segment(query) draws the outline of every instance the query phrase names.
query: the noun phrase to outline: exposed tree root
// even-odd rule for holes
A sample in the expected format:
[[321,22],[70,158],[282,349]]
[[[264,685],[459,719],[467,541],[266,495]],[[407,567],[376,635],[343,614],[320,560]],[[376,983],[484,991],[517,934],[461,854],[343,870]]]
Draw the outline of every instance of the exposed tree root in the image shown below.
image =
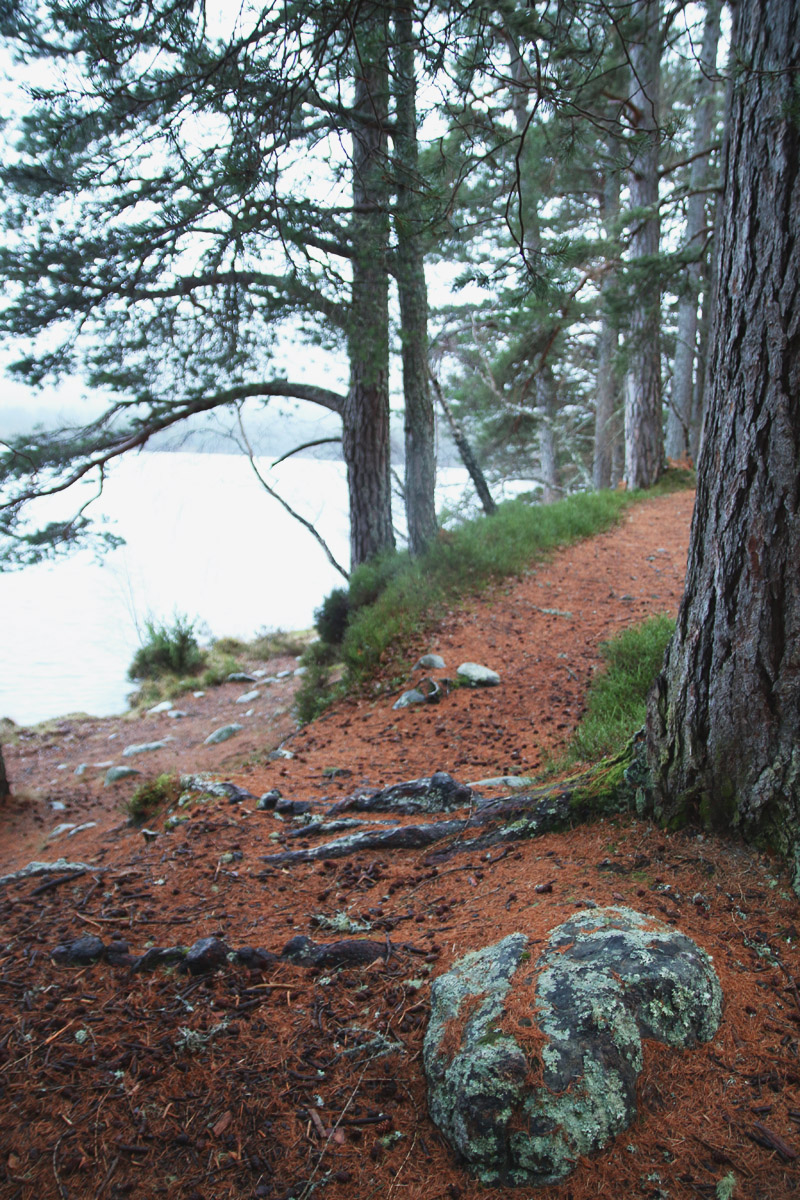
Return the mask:
[[[312,847],[282,851],[262,858],[272,866],[351,856],[366,850],[397,849],[419,849],[449,840],[449,845],[434,852],[434,857],[440,858],[564,829],[599,814],[624,811],[635,807],[641,812],[646,802],[648,779],[642,735],[638,733],[620,755],[603,761],[578,775],[553,785],[545,785],[525,793],[481,802],[479,808],[469,817],[362,831]],[[477,836],[462,838],[463,834],[494,826]],[[306,833],[314,833],[310,825]]]

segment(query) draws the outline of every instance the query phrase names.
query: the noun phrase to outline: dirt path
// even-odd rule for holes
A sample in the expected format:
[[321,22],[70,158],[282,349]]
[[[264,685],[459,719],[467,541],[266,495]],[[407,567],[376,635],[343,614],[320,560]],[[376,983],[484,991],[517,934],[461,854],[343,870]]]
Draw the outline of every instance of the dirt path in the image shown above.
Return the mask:
[[[563,744],[580,717],[586,685],[599,663],[598,644],[625,626],[658,612],[675,612],[682,589],[693,495],[683,492],[636,506],[618,527],[596,539],[567,548],[545,564],[446,619],[428,639],[408,648],[408,668],[427,650],[441,654],[448,666],[433,676],[453,675],[461,661],[476,661],[497,669],[504,683],[497,689],[455,692],[435,709],[392,711],[399,686],[369,702],[363,699],[343,704],[290,740],[295,759],[266,764],[267,755],[297,730],[290,708],[298,680],[287,676],[269,685],[233,683],[175,701],[185,716],[174,720],[163,714],[95,719],[74,717],[48,723],[43,732],[22,729],[5,751],[8,771],[18,797],[5,810],[0,870],[12,870],[35,858],[91,856],[107,832],[125,820],[124,803],[141,781],[163,773],[215,771],[236,779],[258,795],[276,785],[300,800],[319,800],[321,792],[336,795],[356,784],[377,787],[441,769],[469,781],[489,775],[536,773],[549,753]],[[106,788],[103,780],[110,764],[132,766],[142,774]],[[204,738],[228,723],[241,723],[242,731],[219,746],[205,746]],[[282,657],[262,666],[271,678],[295,669],[297,660]],[[124,747],[166,740],[164,749],[125,758]],[[49,836],[60,825],[81,826],[95,821],[93,828]],[[350,773],[330,781],[321,772],[334,766]],[[253,688],[261,694],[250,703],[237,702]],[[409,676],[408,686],[427,673]]]
[[[74,795],[70,819],[91,814],[97,825],[72,837],[43,838],[56,816],[47,806],[73,765],[116,731],[130,742],[146,741],[168,718],[146,725],[104,723],[22,742],[35,752],[11,762],[44,795],[6,813],[5,862],[64,855],[88,864],[83,875],[24,879],[0,887],[0,1095],[0,1195],[18,1200],[165,1198],[169,1200],[311,1200],[479,1200],[487,1194],[459,1164],[428,1117],[421,1054],[431,980],[464,953],[520,929],[536,944],[583,906],[624,904],[678,927],[712,953],[724,994],[724,1019],[714,1040],[685,1053],[647,1043],[635,1124],[559,1186],[539,1190],[540,1200],[588,1200],[598,1196],[680,1200],[714,1196],[721,1179],[735,1184],[734,1200],[789,1200],[800,1191],[800,907],[775,863],[744,847],[689,830],[672,834],[623,816],[479,854],[396,851],[283,867],[268,862],[278,848],[314,843],[304,819],[222,799],[187,806],[181,826],[167,833],[163,814],[154,816],[152,840],[119,821],[128,783],[104,790],[93,775]],[[441,653],[451,674],[462,660],[481,661],[501,673],[499,688],[454,691],[436,707],[392,711],[400,687],[340,705],[288,741],[294,758],[263,762],[263,747],[291,730],[276,723],[294,682],[235,738],[204,761],[200,731],[236,709],[234,692],[215,696],[215,708],[169,724],[176,741],[146,761],[149,769],[215,767],[257,796],[273,787],[317,813],[362,785],[378,787],[445,769],[464,782],[492,775],[534,773],[575,727],[601,639],[650,613],[676,610],[682,584],[692,497],[682,493],[637,506],[617,530],[556,555],[551,562],[445,620],[432,637],[408,650],[408,668],[424,650]],[[326,944],[347,935],[372,942],[375,960],[364,966],[303,967],[282,954],[286,942],[301,935]],[[212,974],[189,976],[171,964],[133,970],[131,957],[208,937],[223,939],[231,952]],[[108,955],[91,966],[65,966],[50,956],[55,946],[88,935],[102,939]],[[519,1200],[525,1193],[495,1188],[496,1200]]]

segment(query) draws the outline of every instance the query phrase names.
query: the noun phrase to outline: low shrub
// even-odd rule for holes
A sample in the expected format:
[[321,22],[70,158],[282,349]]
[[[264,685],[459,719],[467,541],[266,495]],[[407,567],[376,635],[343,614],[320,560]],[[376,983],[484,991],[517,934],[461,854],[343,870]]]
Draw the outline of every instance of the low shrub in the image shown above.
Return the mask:
[[334,646],[340,645],[344,637],[351,609],[350,598],[348,590],[343,588],[336,588],[326,596],[321,605],[315,610],[314,615],[315,626],[322,640],[329,645]]
[[305,672],[294,699],[294,712],[300,724],[306,724],[317,718],[345,689],[341,681],[341,670],[338,666],[336,647],[320,640],[308,646],[303,656]]
[[310,631],[287,632],[280,630],[271,631],[264,629],[259,632],[251,642],[246,645],[246,652],[250,656],[263,662],[275,657],[284,655],[298,657],[303,654],[314,634]]
[[179,780],[175,775],[163,774],[140,785],[134,792],[127,803],[127,809],[130,821],[136,825],[141,825],[155,813],[176,802],[180,791]]
[[199,647],[195,633],[195,622],[183,616],[176,615],[171,626],[148,619],[145,624],[146,639],[137,651],[128,670],[128,678],[133,681],[159,677],[168,673],[179,675],[196,675],[206,663],[206,657]]

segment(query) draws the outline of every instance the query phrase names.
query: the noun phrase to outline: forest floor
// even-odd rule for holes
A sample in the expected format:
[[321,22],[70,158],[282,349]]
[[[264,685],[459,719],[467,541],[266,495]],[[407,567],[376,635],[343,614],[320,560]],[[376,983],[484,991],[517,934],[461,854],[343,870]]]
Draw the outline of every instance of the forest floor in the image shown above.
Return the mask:
[[[652,613],[678,611],[693,496],[680,492],[637,505],[608,533],[558,552],[526,574],[442,616],[439,626],[407,651],[407,678],[378,681],[371,696],[347,699],[298,732],[291,717],[293,675],[261,689],[238,736],[214,748],[203,744],[208,732],[237,719],[242,683],[176,702],[187,717],[72,718],[2,735],[15,796],[4,806],[0,874],[62,856],[79,867],[6,880],[0,886],[0,1192],[3,1200],[167,1197],[171,1200],[402,1198],[409,1200],[513,1200],[533,1191],[480,1187],[460,1165],[428,1117],[421,1054],[432,980],[465,953],[521,929],[535,945],[581,906],[624,904],[679,928],[711,953],[724,993],[723,1021],[713,1041],[685,1052],[646,1042],[634,1124],[599,1154],[579,1162],[569,1179],[534,1191],[543,1199],[735,1197],[739,1200],[787,1200],[800,1194],[800,907],[778,862],[736,842],[687,830],[670,834],[629,816],[601,819],[566,832],[469,853],[452,840],[427,849],[379,851],[288,866],[269,862],[270,854],[319,841],[302,817],[257,810],[257,797],[273,788],[319,815],[352,793],[446,771],[465,784],[493,776],[541,774],[564,748],[579,719],[601,641]],[[168,832],[163,812],[148,817],[149,833],[128,824],[123,804],[138,783],[166,771],[209,771],[253,795],[212,799],[176,811],[187,819]],[[448,676],[465,659],[491,666],[502,676],[497,688],[453,690],[437,706],[392,710],[397,694],[424,673],[410,669],[425,651],[443,655]],[[280,955],[297,934],[323,944],[354,937],[374,946],[365,964],[302,966]],[[201,938],[221,938],[233,952],[212,971],[193,975],[156,949],[191,945]],[[105,957],[88,965],[68,965],[54,948],[90,936],[103,940]],[[105,788],[102,777],[109,762],[131,762],[143,775]],[[161,750],[124,759],[119,747],[162,739],[173,738]],[[294,659],[267,664],[272,675],[295,666]],[[281,742],[293,758],[268,758]],[[366,829],[388,817],[363,814]],[[51,835],[55,826],[91,826]]]

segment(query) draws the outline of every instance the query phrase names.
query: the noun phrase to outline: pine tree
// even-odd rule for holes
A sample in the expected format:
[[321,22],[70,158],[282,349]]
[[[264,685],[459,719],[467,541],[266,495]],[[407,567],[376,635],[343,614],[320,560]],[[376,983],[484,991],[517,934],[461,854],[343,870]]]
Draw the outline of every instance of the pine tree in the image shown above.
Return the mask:
[[[255,398],[291,396],[322,405],[341,416],[350,495],[352,557],[355,564],[392,545],[388,410],[389,274],[393,265],[390,247],[390,7],[382,3],[287,5],[252,12],[223,36],[211,33],[202,4],[105,0],[52,1],[42,9],[24,4],[4,17],[3,30],[26,63],[43,62],[49,76],[24,117],[14,162],[4,171],[6,198],[3,220],[10,236],[0,262],[8,299],[1,326],[8,338],[27,347],[15,370],[34,386],[76,373],[113,396],[104,418],[80,430],[50,432],[33,448],[20,439],[2,457],[7,486],[1,529],[10,541],[5,560],[23,562],[88,536],[86,513],[33,534],[23,532],[22,515],[29,500],[91,475],[101,483],[107,462],[189,416]],[[283,378],[277,366],[281,326],[331,348],[347,348],[351,382],[347,394]],[[431,534],[434,477],[427,466],[411,492],[425,515],[419,545]],[[430,421],[411,446],[410,465],[432,459]]]
[[716,301],[706,399],[707,414],[685,589],[675,634],[648,706],[648,745],[658,814],[668,822],[699,818],[721,829],[737,828],[748,836],[770,840],[791,857],[795,888],[800,889],[800,596],[797,582],[800,542],[797,483],[800,470],[800,341],[798,337],[800,278],[800,131],[796,82],[800,68],[800,10],[792,0],[740,0],[731,43],[739,69],[734,79],[727,124],[716,271]]

